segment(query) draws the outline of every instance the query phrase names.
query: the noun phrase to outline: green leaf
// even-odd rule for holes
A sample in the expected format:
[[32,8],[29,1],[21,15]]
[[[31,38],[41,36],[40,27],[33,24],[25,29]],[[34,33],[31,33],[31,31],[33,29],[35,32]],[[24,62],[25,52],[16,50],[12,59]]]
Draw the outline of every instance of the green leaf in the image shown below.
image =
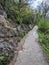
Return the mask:
[[4,56],[0,56],[0,60],[3,60],[4,58]]

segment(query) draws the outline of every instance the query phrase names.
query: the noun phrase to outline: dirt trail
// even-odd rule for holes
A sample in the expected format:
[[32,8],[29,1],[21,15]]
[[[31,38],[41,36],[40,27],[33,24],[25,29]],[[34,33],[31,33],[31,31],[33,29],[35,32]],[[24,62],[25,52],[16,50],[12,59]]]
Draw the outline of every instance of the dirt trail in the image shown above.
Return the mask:
[[18,54],[17,60],[14,65],[48,65],[48,63],[45,58],[40,46],[39,47],[38,40],[38,36],[37,31],[38,27],[36,26],[27,34],[27,38],[26,36],[23,47],[23,48],[24,49],[19,51],[19,56]]

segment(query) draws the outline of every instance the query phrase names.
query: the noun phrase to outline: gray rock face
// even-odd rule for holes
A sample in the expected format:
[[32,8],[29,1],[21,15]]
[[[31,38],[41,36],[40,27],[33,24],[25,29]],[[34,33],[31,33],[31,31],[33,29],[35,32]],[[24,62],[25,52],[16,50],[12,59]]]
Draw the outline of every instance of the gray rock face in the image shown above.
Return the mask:
[[[12,51],[17,47],[20,37],[21,39],[21,34],[23,34],[29,31],[32,27],[31,25],[21,24],[23,25],[16,25],[12,23],[11,23],[4,18],[4,16],[0,16],[0,50],[2,47],[2,50],[7,51]],[[2,52],[1,50],[0,54]]]
[[[17,52],[18,45],[18,41],[19,43],[21,39],[25,34],[26,33],[33,27],[31,25],[27,25],[25,24],[19,25],[11,21],[12,20],[7,21],[4,16],[0,15],[0,55],[3,55],[5,59],[11,60],[9,59],[13,58],[14,55],[13,54],[15,53],[15,49]],[[2,63],[1,61],[0,65]],[[9,21],[10,21],[10,22],[9,23]],[[15,58],[16,58],[16,57],[15,56]]]
[[11,27],[10,28],[10,23],[6,20],[5,20],[4,16],[0,16],[0,53],[3,54],[4,54],[9,51],[10,53],[10,51],[14,51],[15,47],[16,49],[17,44],[17,40],[16,35],[17,37],[16,33],[17,33],[15,28]]

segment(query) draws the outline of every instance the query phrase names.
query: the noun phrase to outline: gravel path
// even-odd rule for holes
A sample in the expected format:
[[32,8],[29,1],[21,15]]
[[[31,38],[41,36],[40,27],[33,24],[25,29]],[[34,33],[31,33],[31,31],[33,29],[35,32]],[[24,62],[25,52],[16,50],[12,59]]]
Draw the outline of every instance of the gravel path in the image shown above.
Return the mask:
[[26,38],[25,39],[23,47],[23,48],[24,49],[19,51],[19,56],[18,54],[17,60],[14,65],[48,65],[48,63],[45,58],[41,49],[38,43],[38,38],[37,31],[38,27],[36,26],[32,29],[34,30],[32,30],[28,33]]

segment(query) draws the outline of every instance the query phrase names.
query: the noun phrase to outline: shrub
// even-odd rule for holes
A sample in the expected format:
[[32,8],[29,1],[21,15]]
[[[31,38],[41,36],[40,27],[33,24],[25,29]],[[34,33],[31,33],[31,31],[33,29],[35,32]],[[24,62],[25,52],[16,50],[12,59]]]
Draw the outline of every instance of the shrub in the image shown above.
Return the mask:
[[40,17],[40,21],[39,19],[38,24],[39,30],[42,30],[40,31],[45,32],[48,28],[49,30],[49,24],[48,20],[43,17]]

